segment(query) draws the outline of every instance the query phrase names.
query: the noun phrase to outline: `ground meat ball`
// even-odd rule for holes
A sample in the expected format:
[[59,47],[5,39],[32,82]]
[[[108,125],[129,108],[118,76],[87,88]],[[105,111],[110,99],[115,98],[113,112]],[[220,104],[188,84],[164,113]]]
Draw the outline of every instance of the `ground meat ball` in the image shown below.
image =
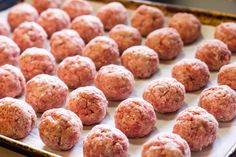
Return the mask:
[[35,47],[42,48],[44,47],[47,40],[47,35],[43,28],[38,24],[34,22],[24,22],[18,27],[14,30],[12,39],[17,43],[21,50],[22,51],[26,50],[28,48]]
[[83,57],[78,55],[76,56],[68,57],[66,58],[59,64],[57,72],[59,78],[66,83],[68,87],[72,89],[82,86],[85,86],[90,84],[93,82],[96,72],[96,68],[92,60],[87,57]]
[[82,52],[83,55],[92,59],[96,66],[96,68],[97,70],[101,68],[103,66],[108,65],[114,63],[116,63],[119,57],[119,51],[117,43],[112,39],[108,37],[104,36],[100,36],[95,38],[88,43],[85,48]]
[[9,38],[4,36],[0,35],[0,66],[5,64],[9,64],[16,65],[17,63],[18,56],[20,55],[20,49],[16,43]]
[[145,143],[142,148],[142,157],[191,157],[191,154],[190,149],[186,141],[179,136],[179,135],[172,133],[159,133],[159,134],[150,140]]
[[152,32],[148,35],[144,44],[156,51],[156,53],[158,53],[160,59],[167,60],[169,60],[175,58],[181,51],[183,47],[183,42],[178,32],[173,28],[163,28]]
[[0,19],[0,35],[9,36],[10,34],[10,27],[6,21],[2,19]]
[[100,69],[95,77],[95,83],[96,87],[100,89],[104,93],[108,100],[119,101],[119,100],[123,100],[129,97],[131,94],[133,90],[134,86],[134,78],[131,72],[122,66],[116,65],[111,64],[103,67]]
[[189,92],[196,91],[204,87],[208,82],[210,77],[210,73],[208,68],[206,64],[203,62],[197,59],[182,59],[182,60],[178,62],[173,66],[172,71],[172,77],[173,77],[185,86],[185,90]]
[[87,43],[94,38],[98,36],[100,36],[104,34],[104,27],[101,21],[98,17],[91,15],[82,15],[84,16],[80,16],[74,19],[71,24],[71,29],[73,29],[77,31],[80,35],[83,40]]
[[54,108],[58,108],[62,106],[65,103],[68,92],[68,89],[66,85],[59,79],[57,77],[44,74],[41,74],[36,76],[26,83],[26,90],[25,101],[29,103],[34,109],[37,112],[43,112],[50,109]]
[[47,146],[52,149],[57,150],[68,150],[72,148],[79,140],[83,127],[81,121],[77,115],[71,111],[61,108],[57,109],[52,109],[45,112],[42,116],[39,125],[39,133],[40,137],[45,144]]
[[132,72],[135,77],[140,78],[148,78],[152,76],[155,72],[157,72],[159,65],[159,60],[158,56],[155,52],[155,51],[145,46],[134,46],[125,50],[121,57],[121,62],[126,68]]
[[0,90],[0,98],[7,97],[17,97],[23,95],[25,88],[25,80],[23,75],[19,69],[11,65],[5,64],[5,65],[0,67]]
[[78,118],[79,116],[81,120],[84,125],[91,125],[96,124],[102,121],[106,115],[108,104],[108,102],[105,96],[102,91],[94,87],[90,86],[85,86],[87,87],[82,87],[75,89],[77,90],[72,91],[69,97],[69,99],[66,105],[66,108],[72,111],[77,114]]
[[39,15],[36,9],[28,3],[20,3],[14,6],[9,10],[8,17],[8,22],[12,30],[13,30],[21,24],[21,23],[29,21],[28,22],[34,21],[33,22],[37,21]]
[[128,12],[126,8],[119,2],[112,2],[103,6],[98,10],[96,15],[101,19],[102,23],[103,23],[106,30],[111,30],[115,25],[122,24],[126,24],[128,20]]
[[76,31],[68,29],[64,29],[53,34],[50,40],[50,45],[52,54],[53,54],[57,61],[61,61],[65,58],[69,56],[80,55],[82,54],[82,50],[84,49],[85,45],[84,41],[82,40],[80,36]]
[[0,134],[14,139],[21,139],[27,136],[31,131],[34,127],[36,122],[36,114],[32,107],[24,101],[8,97],[5,98],[1,99],[0,100]]
[[115,124],[116,128],[120,129],[126,136],[132,138],[136,138],[143,137],[147,135],[152,131],[155,126],[156,122],[156,115],[154,111],[154,109],[151,104],[144,100],[140,98],[130,98],[121,102],[116,109],[115,112],[114,119],[115,117]]
[[235,81],[236,75],[236,63],[232,63],[232,64],[222,66],[220,70],[217,75],[217,78],[218,84],[223,85],[227,85],[233,89],[236,90],[236,79]]
[[115,128],[111,128],[110,126],[102,124],[103,125],[98,125],[93,128],[88,134],[83,143],[83,151],[84,157],[93,157],[97,156],[102,157],[128,157],[129,145],[129,143],[127,137],[119,130]]
[[127,26],[123,24],[119,24],[119,25],[114,26],[110,32],[109,33],[109,37],[113,39],[118,44],[120,53],[122,54],[124,50],[125,50],[130,47],[138,45],[140,45],[142,41],[142,39],[141,35],[137,29],[130,26]]
[[185,44],[189,44],[193,42],[198,39],[198,38],[201,34],[201,23],[193,14],[185,13],[177,13],[169,19],[169,21],[168,26],[176,29],[179,33],[184,43]]
[[33,0],[33,4],[32,5],[36,8],[39,13],[43,12],[43,11],[48,9],[49,8],[59,8],[61,4],[61,0]]
[[70,18],[66,12],[62,10],[54,8],[49,8],[41,13],[39,19],[38,18],[38,23],[44,28],[48,35],[48,37],[52,37],[50,36],[55,32],[59,31],[68,27],[70,23]]
[[147,101],[152,104],[154,108],[157,112],[164,113],[174,112],[181,108],[183,106],[184,102],[185,89],[183,85],[175,79],[171,78],[161,78],[152,82],[145,90],[143,94],[143,98]]
[[210,145],[215,141],[218,128],[218,123],[214,116],[209,113],[204,109],[200,107],[196,106],[194,107],[190,107],[181,112],[177,117],[173,129],[173,133],[175,133],[179,135],[188,142],[188,143],[190,147],[191,151],[198,151]]
[[196,57],[207,64],[209,69],[213,71],[215,70],[219,70],[222,66],[229,63],[231,58],[231,53],[227,46],[227,45],[220,41],[215,39],[210,39],[212,40],[207,40],[201,44],[198,48],[196,53]]
[[52,54],[45,49],[37,48],[28,48],[30,49],[26,49],[21,55],[19,59],[19,66],[27,81],[28,80],[39,74],[47,74],[51,75],[55,74],[56,65],[55,60]]
[[131,17],[131,25],[136,28],[138,29],[142,36],[146,36],[151,32],[162,27],[163,27],[164,23],[164,16],[163,12],[159,9],[154,7],[144,5],[140,5],[142,6],[138,7]]
[[228,47],[230,51],[235,52],[236,52],[236,23],[232,22],[224,22],[226,23],[222,23],[216,27],[214,37],[215,35],[215,38],[220,40],[225,43]]
[[77,17],[78,16],[91,14],[93,13],[93,9],[92,5],[88,2],[84,0],[66,0],[62,6],[62,9],[66,12],[67,12],[71,19],[73,19]]
[[229,121],[233,119],[236,115],[236,92],[226,85],[220,85],[222,86],[211,87],[204,90],[200,95],[199,102],[198,101],[199,106],[205,109],[210,113],[213,114],[218,121]]

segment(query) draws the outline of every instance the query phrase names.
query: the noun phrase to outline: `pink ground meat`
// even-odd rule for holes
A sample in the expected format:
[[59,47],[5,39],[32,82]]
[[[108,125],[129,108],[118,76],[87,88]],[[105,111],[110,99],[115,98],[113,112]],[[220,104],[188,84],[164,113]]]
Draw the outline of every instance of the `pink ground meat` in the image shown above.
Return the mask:
[[51,75],[55,74],[56,66],[55,58],[54,58],[52,54],[45,49],[37,48],[33,47],[35,48],[30,48],[25,50],[20,56],[19,61],[19,66],[27,81],[28,80],[39,74],[47,74]]
[[198,39],[198,38],[201,34],[201,22],[198,20],[199,19],[192,14],[186,13],[177,13],[169,19],[168,26],[176,29],[179,33],[185,45],[186,44],[190,44],[194,42],[194,41]]
[[190,147],[191,151],[199,151],[206,147],[210,145],[215,141],[218,128],[218,123],[214,116],[209,113],[204,109],[200,107],[196,106],[194,107],[190,107],[181,112],[177,117],[173,129],[173,133],[175,133],[179,135],[188,142],[188,143]]
[[112,39],[108,37],[104,36],[100,36],[91,40],[85,47],[85,48],[82,53],[85,56],[90,58],[95,63],[96,67],[97,70],[101,68],[103,66],[115,63],[118,61],[119,55],[119,51],[117,43]]
[[211,87],[204,90],[202,92],[200,95],[199,102],[198,101],[199,106],[205,109],[210,113],[215,116],[215,118],[219,121],[229,121],[233,119],[236,115],[236,92],[226,85],[221,85],[219,86]]
[[60,79],[65,82],[65,83],[69,88],[74,89],[78,87],[89,85],[93,82],[96,73],[96,69],[95,65],[92,61],[92,60],[87,57],[83,57],[78,55],[76,56],[68,57],[63,60],[59,65],[58,67],[57,74]]
[[87,87],[82,87],[75,89],[77,90],[72,91],[67,102],[66,107],[68,109],[72,111],[77,114],[78,118],[79,116],[81,120],[84,125],[91,125],[96,124],[102,121],[106,115],[107,112],[108,102],[103,92],[95,87],[89,86],[85,86]]
[[185,89],[183,85],[175,79],[171,78],[161,78],[159,79],[158,79],[149,84],[147,88],[144,90],[143,97],[145,100],[152,104],[154,108],[157,112],[164,113],[174,112],[181,108],[182,107],[184,103]]
[[115,101],[123,100],[129,97],[131,94],[134,88],[134,78],[132,73],[128,70],[122,66],[111,64],[112,65],[103,66],[98,72],[95,77],[95,83],[96,87],[100,89],[105,95],[108,100]]
[[34,127],[36,122],[36,114],[32,107],[24,101],[8,97],[5,98],[1,99],[0,100],[0,134],[14,139],[21,139],[26,137],[31,131]]
[[68,92],[68,89],[66,85],[58,78],[57,77],[44,74],[41,74],[36,76],[26,83],[26,90],[25,101],[29,103],[34,109],[37,112],[43,112],[50,109],[54,108],[58,108],[63,106],[66,100]]
[[126,24],[128,20],[128,12],[126,8],[119,2],[111,2],[101,7],[97,12],[96,16],[100,18],[100,19],[104,25],[105,30],[111,30],[115,25],[122,24]]
[[154,128],[157,120],[156,119],[156,115],[154,109],[152,105],[146,101],[140,98],[128,98],[120,103],[116,109],[114,114],[115,124],[116,128],[120,129],[127,137],[132,138],[138,138],[143,137],[149,134]]
[[208,82],[210,77],[210,73],[208,68],[206,64],[203,62],[197,59],[182,59],[173,66],[172,71],[172,77],[174,78],[185,86],[185,90],[188,92],[196,91],[201,89],[202,88],[207,85]]
[[70,27],[79,33],[79,34],[84,41],[86,43],[87,43],[94,38],[98,36],[100,36],[104,34],[104,28],[103,24],[99,18],[95,16],[91,15],[83,15],[78,17],[73,20]]
[[16,43],[9,38],[4,36],[0,35],[0,66],[5,65],[3,64],[7,64],[16,65],[17,63],[18,58],[20,54],[20,49]]
[[71,111],[61,108],[57,109],[52,109],[45,112],[42,116],[39,125],[39,134],[41,139],[44,143],[45,145],[54,150],[68,150],[70,149],[78,142],[81,135],[81,132],[83,128],[81,121],[77,115]]
[[50,38],[52,34],[56,32],[69,27],[70,22],[70,18],[66,12],[60,9],[53,8],[49,8],[41,13],[39,17],[38,22],[45,30],[47,33],[49,38]]
[[41,48],[45,47],[45,46],[47,39],[47,35],[44,29],[38,24],[34,22],[25,22],[21,24],[20,25],[20,26],[15,29],[12,36],[13,40],[17,43],[21,50],[22,51],[26,50],[27,48],[36,47]]
[[227,65],[222,66],[219,72],[218,71],[217,78],[218,84],[223,85],[227,85],[233,89],[234,90],[236,90],[236,79],[235,81],[236,73],[236,63],[232,63]]
[[142,148],[142,157],[191,157],[191,152],[187,142],[178,135],[173,133],[159,133],[159,134],[150,140],[145,143]]
[[61,61],[65,58],[69,56],[80,55],[82,54],[82,50],[84,49],[85,45],[84,41],[82,40],[80,36],[76,31],[68,29],[64,29],[62,30],[57,32],[53,34],[50,40],[50,45],[52,54],[53,54],[57,61]]
[[214,37],[215,35],[215,38],[220,40],[225,43],[228,47],[230,51],[235,52],[236,52],[236,23],[232,22],[224,22],[226,23],[222,23],[216,27]]
[[10,27],[8,23],[6,22],[8,21],[3,20],[5,19],[0,18],[0,35],[9,36],[10,34]]
[[0,67],[0,81],[0,98],[7,97],[18,97],[24,94],[25,88],[25,79],[23,75],[19,69],[11,65],[6,64]]
[[103,125],[98,125],[93,128],[88,134],[83,143],[83,153],[84,157],[93,157],[97,156],[102,157],[128,157],[129,145],[129,143],[127,137],[119,130],[115,128],[111,128],[110,126],[102,124]]
[[93,8],[91,4],[85,0],[66,0],[62,6],[62,9],[66,12],[67,12],[71,19],[73,19],[79,16],[84,15],[88,15],[93,13]]
[[222,66],[228,64],[230,61],[231,57],[231,53],[226,44],[225,44],[219,40],[215,39],[210,39],[212,40],[207,40],[200,45],[197,50],[196,55],[195,57],[199,59],[207,64],[209,69],[213,71],[215,70],[219,70]]
[[173,28],[163,28],[154,31],[149,34],[146,39],[145,44],[146,45],[156,51],[156,53],[158,53],[160,59],[164,60],[168,60],[173,59],[180,53],[183,47],[183,42],[178,32]]
[[14,6],[9,10],[8,17],[8,22],[12,30],[13,30],[18,27],[21,23],[26,22],[36,22],[39,16],[39,15],[36,9],[28,3],[20,3]]
[[121,57],[121,62],[127,69],[131,71],[136,78],[147,78],[151,77],[154,73],[156,73],[159,67],[159,59],[157,53],[153,50],[145,46],[134,46],[125,50]]
[[61,4],[61,0],[33,0],[33,1],[32,5],[36,8],[39,13],[40,13],[48,9],[49,8],[59,8]]
[[111,38],[118,44],[120,53],[122,54],[124,50],[125,50],[130,47],[138,45],[141,45],[142,40],[142,36],[141,35],[137,29],[130,26],[124,25],[125,24],[121,24],[114,26],[109,33],[109,37]]
[[138,29],[142,36],[146,36],[153,31],[162,27],[163,27],[164,23],[164,16],[163,12],[159,9],[154,7],[144,5],[140,5],[134,12],[131,17],[131,25],[136,28]]

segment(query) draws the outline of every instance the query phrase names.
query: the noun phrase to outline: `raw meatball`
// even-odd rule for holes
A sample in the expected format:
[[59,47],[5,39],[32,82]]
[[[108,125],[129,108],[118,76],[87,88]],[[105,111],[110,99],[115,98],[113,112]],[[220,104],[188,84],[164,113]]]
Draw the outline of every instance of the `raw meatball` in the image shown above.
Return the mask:
[[196,40],[198,39],[198,38],[201,34],[201,23],[198,19],[198,18],[193,15],[194,14],[185,13],[176,13],[174,16],[169,19],[169,21],[168,26],[176,29],[179,33],[184,43],[184,44],[188,44],[192,43]]
[[19,69],[11,65],[6,64],[0,67],[0,90],[0,98],[7,97],[17,97],[22,96],[25,90],[25,79],[23,75]]
[[104,27],[102,23],[98,17],[91,15],[82,15],[84,16],[80,16],[74,19],[71,24],[71,29],[73,29],[78,32],[82,39],[87,43],[94,38],[98,36],[100,36],[104,34]]
[[183,105],[184,101],[185,89],[183,85],[175,79],[171,78],[161,78],[152,82],[145,90],[143,94],[143,98],[147,101],[152,104],[154,108],[157,112],[164,113],[174,112],[181,108]]
[[146,36],[151,32],[162,27],[163,27],[164,23],[164,16],[163,12],[159,9],[154,7],[143,5],[142,5],[138,7],[132,15],[131,18],[131,25],[136,28],[138,29],[142,36]]
[[236,90],[236,63],[232,63],[232,64],[222,66],[220,70],[217,75],[217,78],[218,84],[223,85],[227,85],[233,89]]
[[81,120],[84,125],[90,125],[98,123],[102,121],[106,115],[108,104],[108,102],[105,96],[102,91],[94,87],[90,86],[85,86],[87,87],[82,87],[75,89],[77,90],[72,91],[69,97],[69,99],[66,105],[66,108],[72,111],[77,114],[78,118],[79,116]]
[[100,36],[93,39],[86,45],[84,50],[82,52],[83,55],[90,58],[95,63],[96,67],[97,70],[101,68],[103,66],[115,63],[118,61],[119,55],[119,51],[117,43],[112,39],[108,37],[104,36]]
[[145,143],[142,148],[142,157],[191,157],[191,152],[187,142],[178,135],[173,133],[159,133],[159,134],[150,140]]
[[25,101],[29,103],[34,109],[37,112],[43,112],[50,109],[54,108],[58,108],[62,106],[65,103],[68,92],[68,89],[66,85],[58,78],[57,77],[44,74],[41,74],[36,76],[26,83],[26,90]]
[[222,86],[211,87],[204,90],[202,92],[200,95],[199,102],[198,101],[199,106],[205,109],[210,113],[213,114],[218,121],[229,121],[233,119],[236,115],[236,92],[226,85],[220,85]]
[[27,50],[25,49],[30,48],[35,47],[42,48],[45,46],[47,39],[47,35],[44,29],[38,24],[34,22],[24,22],[18,27],[14,30],[12,39],[17,43],[21,50],[22,51]]
[[8,17],[8,22],[12,30],[13,30],[18,27],[21,23],[26,22],[36,22],[39,16],[39,15],[36,9],[28,3],[20,3],[14,6],[9,10]]
[[212,40],[207,40],[201,44],[198,48],[196,53],[196,57],[207,64],[209,69],[210,70],[215,71],[213,70],[218,70],[224,65],[229,63],[231,58],[231,53],[226,44],[225,44],[219,40],[215,39],[210,39]]
[[122,66],[112,64],[110,65],[104,66],[100,69],[95,77],[95,85],[104,93],[108,100],[115,101],[123,100],[129,97],[131,94],[134,88],[134,78],[131,72]]
[[183,47],[183,42],[178,32],[173,28],[163,28],[152,32],[148,35],[144,44],[156,51],[156,53],[158,53],[160,59],[167,60],[174,59],[181,51]]
[[34,127],[36,122],[36,114],[32,107],[24,101],[8,97],[5,98],[1,99],[0,100],[0,134],[14,139],[21,139],[27,136],[31,131]]
[[109,37],[113,39],[118,44],[120,53],[121,53],[122,55],[123,51],[132,46],[141,45],[142,39],[141,35],[137,29],[130,26],[128,26],[123,24],[119,24],[119,25],[114,26],[110,32],[109,33]]
[[178,62],[173,66],[172,71],[172,77],[173,77],[185,86],[185,90],[188,92],[196,91],[202,88],[207,85],[208,82],[210,77],[210,73],[208,68],[206,64],[203,62],[197,59],[182,59],[182,60]]
[[53,75],[55,74],[56,66],[55,60],[52,54],[45,49],[37,48],[28,48],[30,49],[26,49],[21,55],[19,59],[19,66],[27,81],[28,80],[39,74],[46,74]]
[[0,20],[0,35],[9,36],[10,34],[10,26],[9,25],[5,20],[1,19]]
[[115,117],[115,124],[116,128],[120,129],[126,136],[132,138],[136,138],[143,137],[147,135],[154,129],[156,122],[156,115],[154,111],[154,109],[152,105],[146,101],[140,98],[130,98],[121,102],[116,109],[115,112],[114,119]]
[[20,49],[16,43],[9,38],[4,36],[0,35],[0,66],[6,64],[16,65],[17,63],[18,57],[20,54]]
[[53,54],[57,61],[61,61],[65,58],[69,56],[80,55],[82,54],[82,50],[84,49],[85,45],[84,41],[82,40],[80,36],[76,31],[68,29],[64,29],[62,30],[57,32],[53,34],[50,40],[50,45],[52,54]]
[[36,8],[39,13],[40,13],[48,9],[49,8],[59,8],[61,4],[61,0],[33,0],[33,4],[32,5]]
[[121,57],[121,62],[126,68],[132,72],[135,77],[140,78],[148,78],[152,76],[155,72],[157,72],[159,65],[159,59],[157,53],[155,53],[155,51],[145,46],[134,46],[125,50]]
[[66,0],[62,6],[62,9],[66,12],[67,12],[71,19],[73,19],[77,17],[78,16],[91,14],[93,13],[93,9],[92,5],[88,2],[84,0]]
[[106,30],[111,30],[115,25],[122,24],[126,24],[128,20],[128,12],[126,8],[119,2],[111,2],[101,7],[97,12],[96,16],[99,17],[102,22],[103,23]]
[[110,157],[128,157],[129,145],[129,143],[127,137],[119,130],[115,128],[111,128],[110,126],[102,124],[103,125],[98,125],[93,128],[88,134],[83,143],[83,151],[84,157]]
[[230,51],[235,52],[236,52],[236,23],[232,22],[226,22],[224,23],[223,23],[217,26],[215,30],[215,35],[214,33],[215,38],[220,40],[225,43],[228,47]]
[[78,55],[76,56],[68,57],[66,58],[59,64],[57,72],[58,77],[67,84],[68,87],[72,89],[82,86],[85,86],[90,84],[93,82],[96,72],[96,68],[92,60],[87,57],[83,57]]
[[47,33],[49,38],[50,38],[53,33],[59,31],[68,27],[70,23],[70,18],[66,12],[60,9],[53,8],[49,8],[41,13],[39,19],[38,18],[38,23],[44,28]]
[[52,149],[57,150],[68,150],[70,149],[78,142],[81,135],[81,132],[83,128],[81,121],[77,115],[71,111],[61,108],[57,109],[52,109],[45,112],[42,116],[39,125],[39,133],[40,137],[45,144],[47,146]]

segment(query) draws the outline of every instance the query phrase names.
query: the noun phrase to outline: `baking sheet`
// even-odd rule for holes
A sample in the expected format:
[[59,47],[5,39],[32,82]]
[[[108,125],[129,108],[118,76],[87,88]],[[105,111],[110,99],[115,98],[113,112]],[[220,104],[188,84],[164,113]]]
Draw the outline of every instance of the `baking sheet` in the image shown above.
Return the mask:
[[[204,40],[213,38],[214,30],[214,26],[208,26],[204,25],[202,28],[202,36],[193,45],[185,46],[183,50],[179,56],[175,60],[169,61],[161,61],[159,70],[154,76],[149,79],[141,80],[136,79],[135,88],[131,96],[129,97],[141,97],[144,90],[151,81],[161,77],[171,77],[171,71],[173,64],[180,60],[184,58],[194,58],[195,52],[198,44]],[[187,93],[185,97],[185,104],[178,112],[170,114],[157,114],[157,120],[156,127],[151,134],[143,138],[133,139],[129,139],[130,145],[130,149],[129,151],[130,157],[136,157],[140,156],[141,146],[147,141],[160,132],[171,132],[173,127],[174,121],[179,112],[180,112],[187,107],[197,105],[198,97],[201,91],[191,93]],[[220,127],[217,135],[217,139],[213,145],[198,152],[192,153],[192,157],[220,157],[225,156],[230,149],[236,142],[235,131],[236,133],[236,118],[234,121],[226,123],[220,123]],[[45,146],[39,137],[38,129],[34,128],[30,135],[24,139],[20,141],[30,146],[38,149],[42,149],[56,154],[67,157],[83,156],[82,149],[84,139],[93,126],[84,126],[81,137],[79,141],[74,148],[69,151],[54,151]],[[114,127],[114,117],[113,117],[115,109],[120,102],[110,102],[109,104],[107,116],[105,118],[101,123],[110,125],[110,126]],[[210,81],[207,86],[208,87],[216,85],[216,72],[211,72],[211,76]],[[103,5],[103,3],[91,2],[95,9],[96,10]],[[0,12],[0,17],[6,18],[7,12],[8,11]],[[230,62],[236,62],[236,57],[234,53]],[[133,10],[129,10],[129,14],[130,16]],[[40,117],[40,115],[37,116]]]

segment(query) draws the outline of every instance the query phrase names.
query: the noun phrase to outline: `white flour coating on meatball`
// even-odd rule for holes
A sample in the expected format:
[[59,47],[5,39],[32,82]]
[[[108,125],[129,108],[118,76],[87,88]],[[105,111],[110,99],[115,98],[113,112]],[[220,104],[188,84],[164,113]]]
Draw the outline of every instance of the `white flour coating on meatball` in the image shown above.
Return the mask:
[[11,32],[10,27],[6,20],[5,20],[1,18],[0,19],[0,35],[9,36],[10,34],[10,30]]
[[33,0],[32,5],[36,8],[39,13],[40,13],[48,9],[49,8],[59,8],[61,4],[61,0]]
[[217,74],[217,81],[219,85],[227,85],[233,89],[234,90],[236,90],[236,79],[235,81],[236,73],[236,63],[232,63],[227,65],[222,66]]

